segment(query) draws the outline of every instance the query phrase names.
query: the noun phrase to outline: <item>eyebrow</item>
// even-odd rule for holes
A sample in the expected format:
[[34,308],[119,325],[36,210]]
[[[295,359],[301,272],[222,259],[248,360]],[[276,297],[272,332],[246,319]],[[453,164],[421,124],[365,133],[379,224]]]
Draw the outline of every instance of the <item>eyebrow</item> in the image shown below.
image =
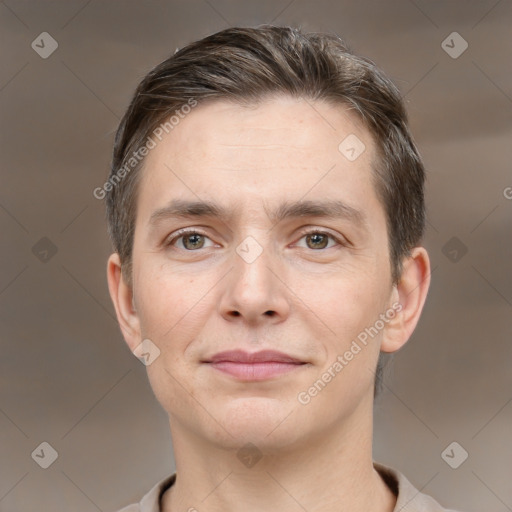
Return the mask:
[[[284,220],[302,217],[318,217],[335,220],[340,219],[345,219],[352,222],[360,227],[367,227],[366,217],[363,212],[339,200],[330,200],[320,201],[302,200],[295,202],[284,202],[273,210],[263,207],[269,218],[273,223],[278,223]],[[174,199],[167,206],[157,209],[152,213],[148,223],[151,228],[156,226],[165,220],[178,219],[188,219],[206,217],[212,217],[217,218],[226,223],[240,213],[238,209],[229,210],[218,204],[210,201],[194,201],[179,199]]]

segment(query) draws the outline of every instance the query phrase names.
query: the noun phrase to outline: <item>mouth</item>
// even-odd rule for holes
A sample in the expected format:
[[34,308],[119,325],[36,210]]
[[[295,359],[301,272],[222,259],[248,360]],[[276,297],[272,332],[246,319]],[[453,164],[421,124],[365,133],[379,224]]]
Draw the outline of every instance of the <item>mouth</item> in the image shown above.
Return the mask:
[[304,367],[307,363],[291,356],[277,351],[267,350],[254,353],[249,353],[239,350],[233,350],[216,354],[209,359],[203,362],[216,370],[242,381],[260,381],[278,377]]

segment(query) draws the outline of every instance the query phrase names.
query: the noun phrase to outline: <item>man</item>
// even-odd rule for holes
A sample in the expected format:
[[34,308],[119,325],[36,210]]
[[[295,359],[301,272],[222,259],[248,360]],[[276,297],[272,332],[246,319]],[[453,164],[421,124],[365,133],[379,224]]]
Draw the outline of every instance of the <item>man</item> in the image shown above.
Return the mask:
[[177,472],[159,483],[137,504],[124,509],[131,512],[240,511],[376,512],[445,510],[434,500],[418,492],[402,475],[372,461],[372,411],[375,385],[380,377],[379,354],[397,352],[413,333],[426,298],[430,279],[429,258],[420,243],[424,228],[423,166],[408,129],[399,90],[369,61],[352,55],[337,37],[304,33],[292,28],[266,26],[225,30],[185,47],[150,72],[140,84],[117,132],[111,176],[105,186],[109,230],[115,250],[108,262],[109,289],[126,344],[145,363],[153,392],[168,414]]

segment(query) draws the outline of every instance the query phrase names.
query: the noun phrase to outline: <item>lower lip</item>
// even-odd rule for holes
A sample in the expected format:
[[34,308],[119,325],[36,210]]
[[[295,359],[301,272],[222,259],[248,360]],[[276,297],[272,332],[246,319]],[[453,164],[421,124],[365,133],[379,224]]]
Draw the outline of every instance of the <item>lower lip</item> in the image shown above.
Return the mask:
[[220,361],[222,362],[208,363],[214,368],[224,373],[228,374],[241,380],[250,381],[260,381],[265,380],[285,374],[304,366],[304,364],[298,363],[272,362],[250,363],[243,363],[227,361]]

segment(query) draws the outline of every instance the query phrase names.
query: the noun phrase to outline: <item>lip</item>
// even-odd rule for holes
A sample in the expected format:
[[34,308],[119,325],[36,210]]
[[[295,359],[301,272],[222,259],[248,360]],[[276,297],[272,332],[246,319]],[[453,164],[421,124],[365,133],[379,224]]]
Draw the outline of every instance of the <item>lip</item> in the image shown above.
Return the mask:
[[229,362],[250,364],[255,363],[263,363],[274,362],[283,363],[300,364],[302,361],[284,353],[272,350],[267,350],[251,353],[246,352],[242,350],[232,350],[221,352],[216,354],[206,361],[210,363]]
[[277,351],[269,350],[265,350],[253,353],[249,353],[241,350],[232,350],[218,353],[213,356],[204,362],[208,364],[215,369],[243,381],[260,381],[278,377],[284,374],[294,371],[307,364],[307,363],[291,356]]

